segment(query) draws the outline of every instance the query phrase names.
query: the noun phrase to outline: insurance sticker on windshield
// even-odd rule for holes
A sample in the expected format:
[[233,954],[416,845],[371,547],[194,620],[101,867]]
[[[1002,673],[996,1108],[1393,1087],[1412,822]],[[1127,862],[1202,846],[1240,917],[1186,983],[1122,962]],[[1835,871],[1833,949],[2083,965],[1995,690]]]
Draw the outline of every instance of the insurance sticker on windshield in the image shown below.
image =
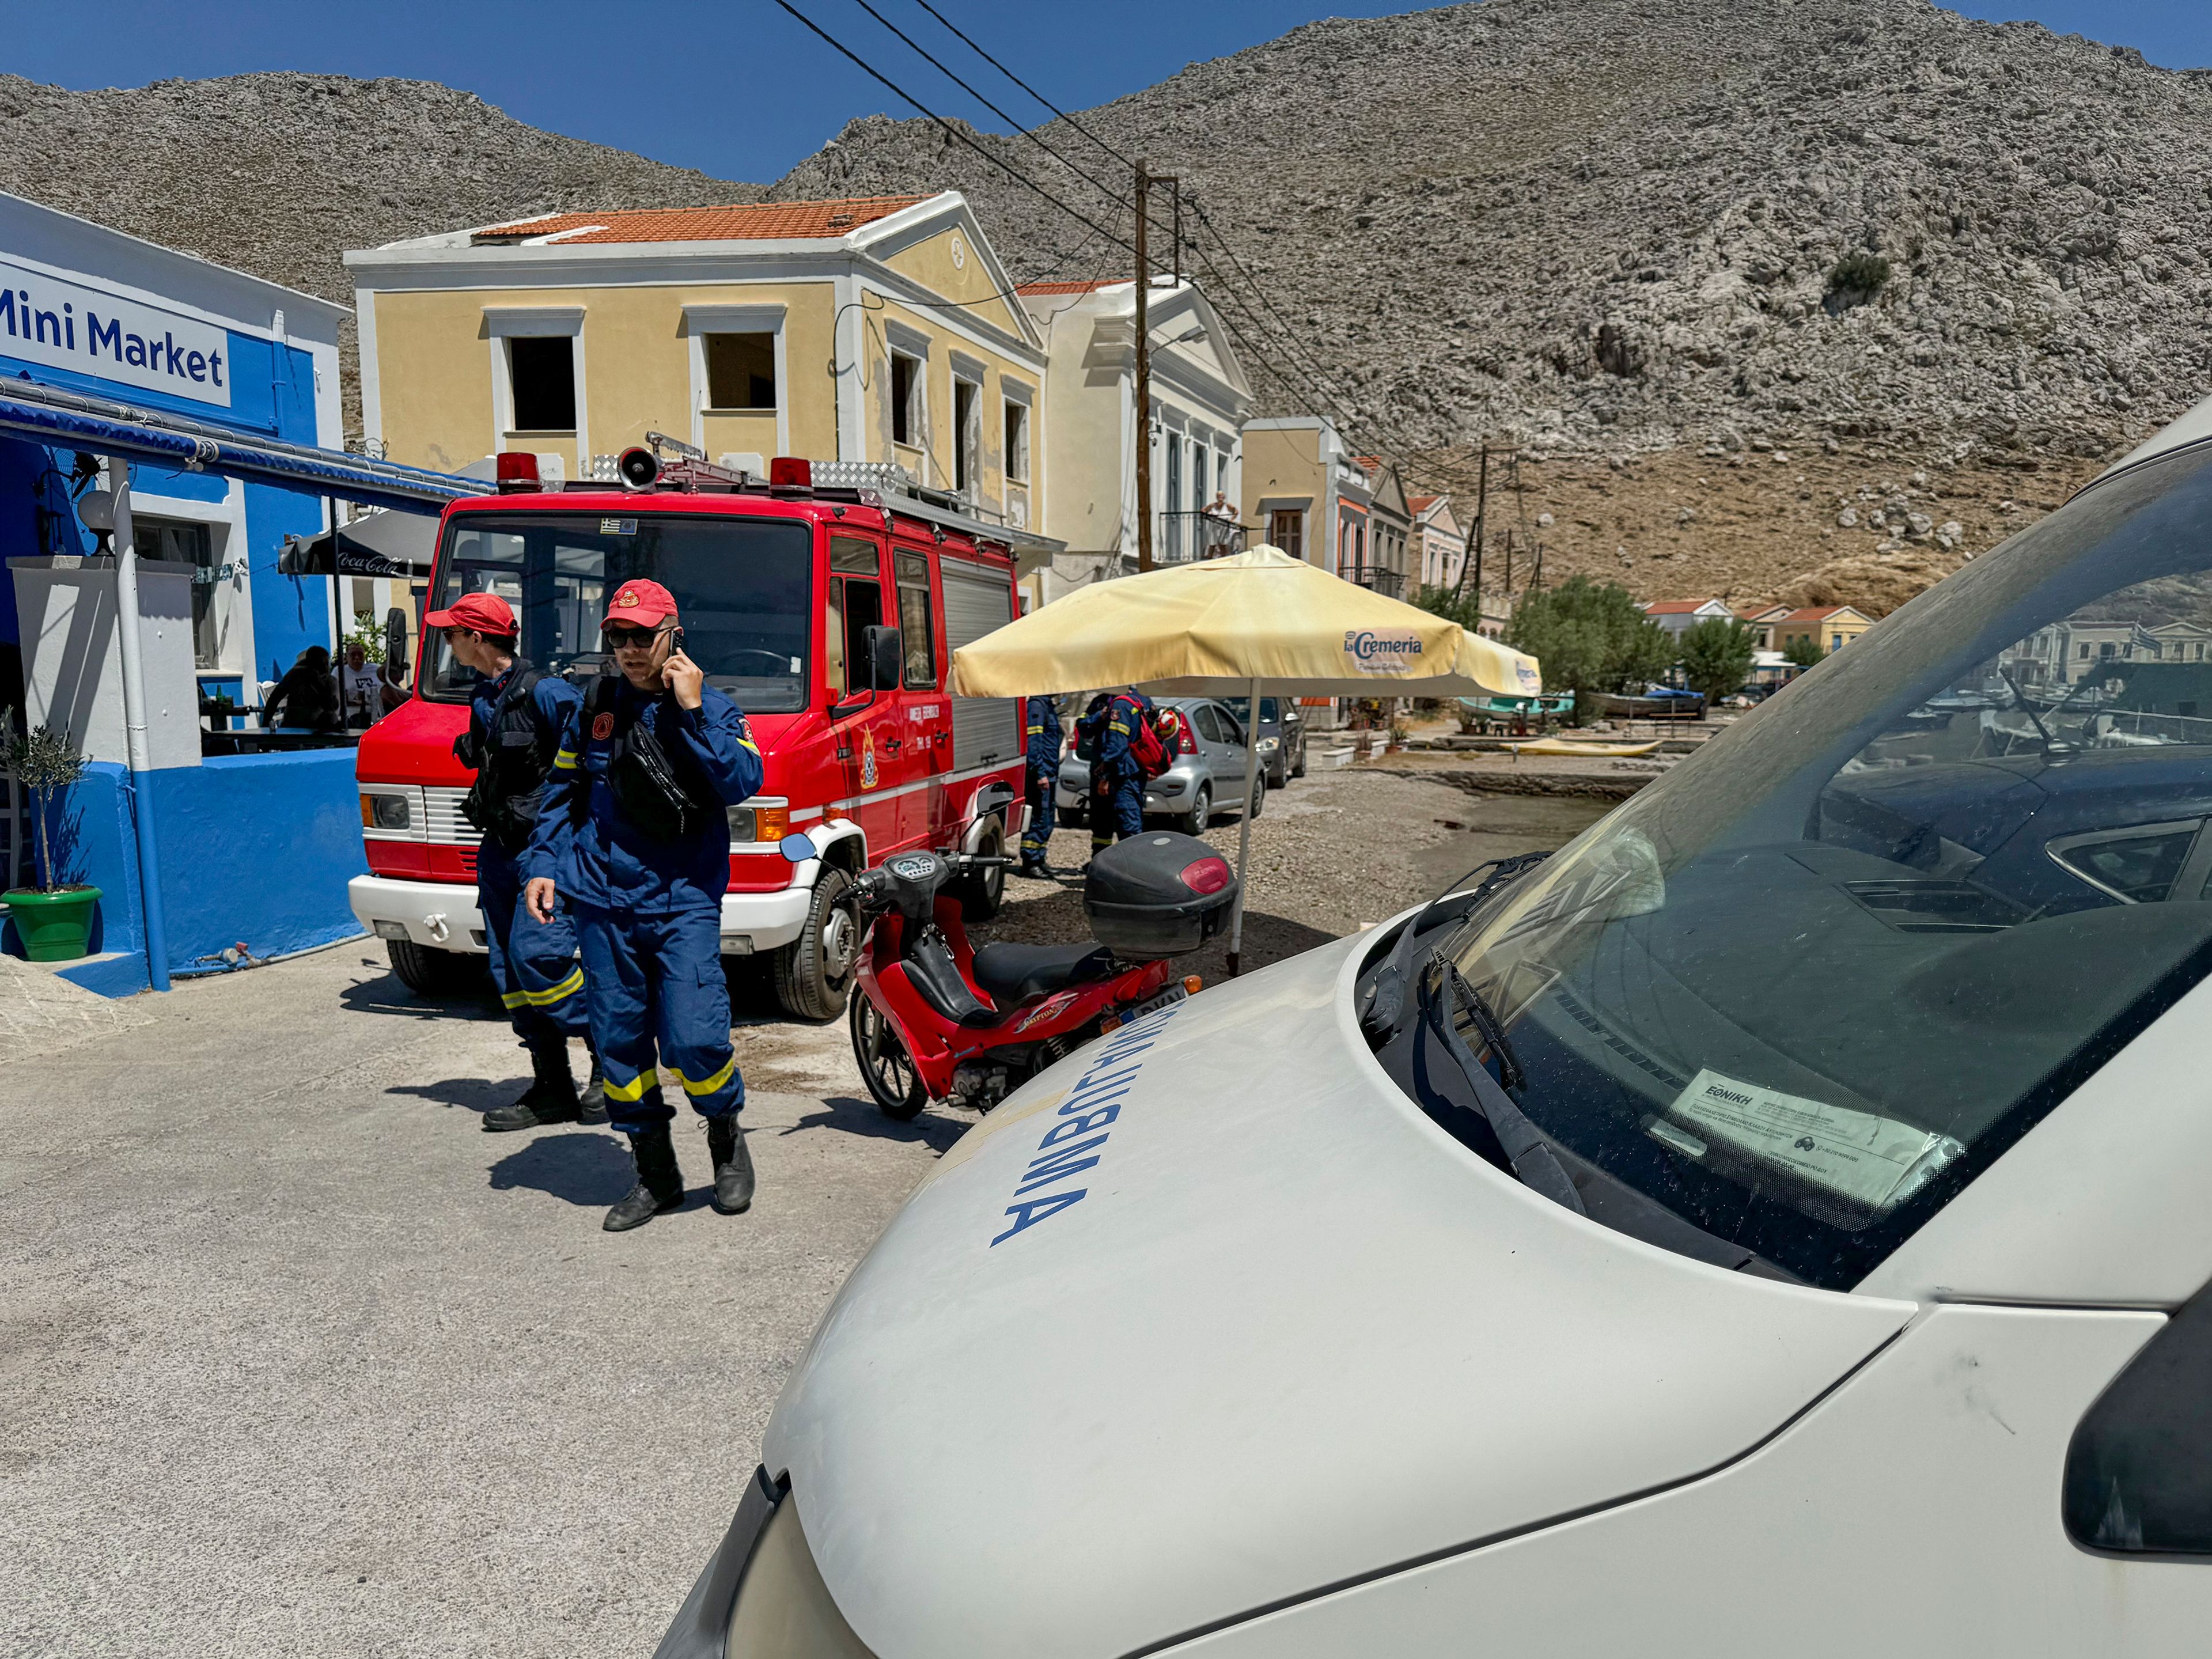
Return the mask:
[[1894,1120],[1791,1095],[1701,1069],[1668,1109],[1668,1117],[1704,1139],[1790,1173],[1807,1183],[1873,1212],[1885,1212],[1909,1197],[1965,1150],[1960,1141]]

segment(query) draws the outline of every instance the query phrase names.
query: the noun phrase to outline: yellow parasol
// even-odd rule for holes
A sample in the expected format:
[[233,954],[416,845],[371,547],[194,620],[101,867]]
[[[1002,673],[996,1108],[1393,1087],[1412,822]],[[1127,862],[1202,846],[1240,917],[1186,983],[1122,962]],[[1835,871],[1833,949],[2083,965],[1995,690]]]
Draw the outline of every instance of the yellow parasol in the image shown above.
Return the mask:
[[[1249,695],[1255,718],[1264,688],[1280,695],[1431,697],[1531,696],[1542,690],[1539,662],[1425,611],[1346,582],[1271,545],[1086,586],[953,653],[951,689],[957,696],[998,697],[1048,695],[1129,684],[1163,695]],[[1230,961],[1233,974],[1240,954],[1243,877],[1249,856],[1250,801],[1256,779],[1257,748],[1249,744]]]

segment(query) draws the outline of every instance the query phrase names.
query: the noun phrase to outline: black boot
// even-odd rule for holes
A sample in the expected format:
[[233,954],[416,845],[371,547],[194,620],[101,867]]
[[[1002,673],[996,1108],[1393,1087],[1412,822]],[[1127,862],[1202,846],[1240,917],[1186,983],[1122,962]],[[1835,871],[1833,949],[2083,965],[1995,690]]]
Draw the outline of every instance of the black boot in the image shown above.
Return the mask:
[[667,1124],[653,1125],[630,1138],[638,1179],[633,1189],[607,1212],[603,1224],[605,1231],[620,1231],[640,1226],[658,1213],[676,1208],[684,1201],[684,1188]]
[[589,1061],[589,1077],[580,1097],[579,1121],[593,1124],[605,1122],[608,1117],[605,1092],[605,1075],[595,1042],[587,1034],[583,1040]]
[[485,1113],[481,1124],[484,1132],[499,1133],[529,1129],[556,1123],[578,1121],[580,1104],[568,1062],[565,1042],[542,1043],[532,1048],[533,1082],[517,1101]]
[[723,1214],[740,1214],[749,1207],[755,1192],[756,1176],[742,1127],[734,1113],[707,1120],[708,1140],[714,1167],[713,1204]]

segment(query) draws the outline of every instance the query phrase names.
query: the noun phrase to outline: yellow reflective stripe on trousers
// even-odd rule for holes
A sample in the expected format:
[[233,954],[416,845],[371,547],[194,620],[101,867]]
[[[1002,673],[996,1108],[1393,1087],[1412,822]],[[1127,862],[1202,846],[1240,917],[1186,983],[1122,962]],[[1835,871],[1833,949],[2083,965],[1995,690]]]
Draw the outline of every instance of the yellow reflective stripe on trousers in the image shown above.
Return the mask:
[[608,1098],[626,1103],[639,1101],[645,1089],[655,1079],[653,1073],[641,1073],[626,1082],[617,1082],[610,1073],[604,1081],[604,1092]]
[[524,1006],[527,999],[527,993],[517,991],[503,994],[501,999],[503,1006],[510,1010]]
[[543,1007],[566,999],[582,988],[584,980],[583,970],[579,966],[556,985],[544,991],[521,993],[532,1006]]
[[714,1074],[706,1079],[694,1080],[676,1070],[675,1073],[688,1095],[703,1096],[714,1093],[726,1085],[735,1071],[736,1060],[734,1053]]
[[556,752],[553,764],[556,769],[576,769],[578,758],[577,751],[562,750]]

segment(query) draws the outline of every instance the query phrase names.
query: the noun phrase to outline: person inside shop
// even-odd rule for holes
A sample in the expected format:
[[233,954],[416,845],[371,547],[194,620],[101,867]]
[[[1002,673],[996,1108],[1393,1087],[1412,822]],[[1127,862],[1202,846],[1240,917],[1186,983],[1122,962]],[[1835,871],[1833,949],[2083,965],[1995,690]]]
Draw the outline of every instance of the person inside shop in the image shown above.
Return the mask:
[[743,1212],[754,1197],[755,1173],[738,1119],[744,1092],[731,1042],[729,1000],[720,955],[720,900],[729,881],[728,807],[758,792],[764,769],[742,713],[686,653],[676,601],[657,581],[634,579],[617,588],[601,624],[617,673],[600,677],[568,718],[530,847],[526,904],[549,926],[563,900],[575,915],[590,1022],[603,1067],[610,1121],[630,1139],[637,1184],[605,1214],[606,1231],[627,1231],[680,1205],[684,1195],[659,1071],[665,1066],[706,1124],[714,1207],[725,1215]]
[[600,1067],[593,1054],[590,1080],[580,1096],[567,1048],[570,1037],[590,1038],[573,921],[560,910],[539,922],[521,915],[522,872],[556,751],[580,695],[559,676],[542,674],[517,652],[517,621],[507,601],[490,592],[471,592],[425,618],[428,628],[441,630],[454,661],[476,672],[468,727],[453,742],[454,757],[477,775],[460,810],[482,836],[476,859],[477,906],[484,922],[490,971],[518,1040],[531,1055],[533,1079],[520,1097],[483,1115],[480,1127],[490,1133],[531,1129],[555,1123],[602,1121],[605,1105]]
[[261,717],[264,729],[303,729],[320,733],[342,730],[340,704],[328,649],[318,645],[304,649],[264,701]]
[[380,675],[377,668],[368,661],[365,647],[357,639],[347,641],[341,676],[341,686],[345,722],[349,728],[366,730],[384,713],[380,695]]

